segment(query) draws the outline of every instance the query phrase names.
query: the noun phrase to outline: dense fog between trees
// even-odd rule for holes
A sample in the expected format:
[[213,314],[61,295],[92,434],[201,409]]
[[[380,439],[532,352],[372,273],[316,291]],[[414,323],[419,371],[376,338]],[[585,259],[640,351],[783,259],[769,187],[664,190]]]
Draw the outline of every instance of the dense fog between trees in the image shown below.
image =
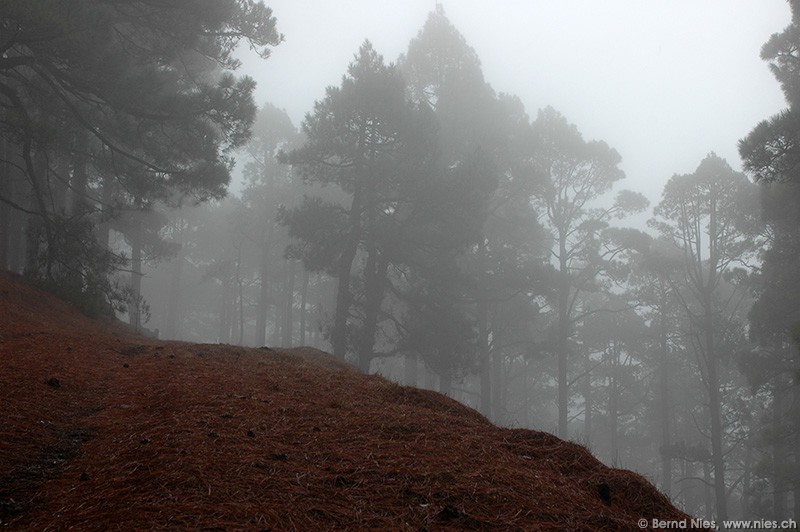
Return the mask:
[[[89,315],[113,314],[146,334],[172,339],[251,346],[315,346],[362,369],[407,384],[437,390],[477,409],[496,424],[546,430],[584,444],[606,463],[642,472],[689,514],[714,518],[797,518],[800,507],[800,358],[796,347],[800,337],[800,195],[798,187],[800,78],[796,69],[800,5],[790,1],[794,20],[765,44],[761,53],[786,96],[786,109],[754,126],[738,146],[744,173],[710,150],[691,173],[671,175],[656,203],[626,186],[620,153],[603,141],[583,137],[580,116],[565,116],[550,105],[528,110],[517,96],[494,91],[478,56],[439,4],[400,57],[385,58],[367,39],[356,51],[339,84],[328,87],[299,125],[272,103],[253,103],[254,80],[240,74],[236,46],[252,46],[264,60],[282,40],[279,14],[250,1],[54,2],[39,0],[3,4],[0,18],[0,267],[24,274],[74,302]],[[243,186],[228,194],[233,167]]]

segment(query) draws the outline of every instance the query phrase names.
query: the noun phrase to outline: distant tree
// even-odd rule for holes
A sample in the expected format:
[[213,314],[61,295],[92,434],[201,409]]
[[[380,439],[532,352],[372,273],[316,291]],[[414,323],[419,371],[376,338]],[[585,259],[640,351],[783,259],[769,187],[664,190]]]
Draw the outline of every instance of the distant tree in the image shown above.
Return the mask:
[[[124,262],[105,247],[107,222],[128,210],[152,209],[158,201],[175,202],[178,196],[190,195],[200,200],[222,196],[229,178],[230,150],[246,141],[255,109],[251,98],[254,82],[248,78],[235,79],[232,73],[239,65],[232,52],[240,41],[248,41],[264,58],[281,39],[270,11],[262,3],[249,0],[204,0],[108,2],[34,0],[1,4],[0,11],[0,98],[4,169],[15,173],[17,190],[0,192],[4,206],[27,213],[26,270],[47,280],[72,283],[78,292],[109,291],[108,276]],[[139,247],[135,231],[126,235],[132,247]],[[19,201],[27,192],[32,200],[27,204]]]
[[[788,108],[760,123],[738,144],[745,169],[753,175],[762,188],[762,213],[768,229],[769,241],[763,256],[756,301],[750,314],[751,338],[759,345],[758,349],[741,358],[740,364],[751,383],[759,389],[770,391],[772,407],[765,445],[772,447],[765,468],[772,472],[774,516],[779,519],[787,514],[786,493],[793,489],[795,513],[800,506],[800,457],[796,451],[800,437],[800,381],[797,376],[800,365],[797,354],[800,343],[800,286],[797,281],[800,276],[800,74],[797,67],[797,51],[800,44],[800,3],[791,0],[792,22],[783,32],[774,34],[762,48],[761,53],[778,81],[788,104]],[[793,455],[794,465],[786,468]]]
[[[258,250],[257,266],[259,290],[255,331],[255,344],[265,346],[268,309],[271,303],[275,309],[283,309],[285,315],[283,320],[281,345],[291,345],[291,309],[294,297],[293,276],[293,266],[288,262],[284,252],[288,242],[286,228],[280,224],[278,218],[281,209],[292,206],[301,194],[302,186],[293,180],[289,168],[278,163],[277,156],[281,150],[290,150],[300,144],[299,134],[286,112],[266,103],[258,113],[253,128],[253,136],[245,148],[247,157],[243,172],[247,185],[242,194],[242,215],[247,219],[243,228],[246,240]],[[274,297],[284,291],[283,298]],[[298,260],[292,256],[291,261]]]
[[737,264],[743,263],[758,250],[760,243],[749,230],[754,216],[755,188],[744,175],[733,171],[725,161],[712,153],[702,161],[694,174],[673,176],[665,187],[661,201],[655,210],[656,218],[649,223],[683,254],[683,275],[673,283],[696,340],[694,344],[698,359],[698,369],[708,397],[716,508],[716,515],[723,519],[727,514],[727,488],[725,482],[725,461],[722,383],[720,375],[720,361],[732,354],[723,352],[723,339],[726,329],[726,317],[740,308],[744,292],[737,297],[723,297],[721,292],[727,276]]
[[375,355],[374,348],[386,290],[388,271],[393,259],[404,217],[409,214],[406,201],[429,174],[427,170],[435,149],[435,127],[430,114],[407,100],[402,77],[394,65],[386,65],[368,41],[362,45],[340,87],[328,87],[325,99],[316,103],[314,112],[308,115],[302,126],[307,140],[303,146],[288,153],[285,158],[306,182],[339,187],[335,198],[308,195],[300,206],[286,211],[282,219],[289,227],[290,235],[298,239],[297,252],[310,269],[324,269],[336,277],[338,285],[331,337],[335,355],[343,359],[350,346],[355,353],[360,367],[366,371]]
[[534,126],[534,163],[546,179],[540,194],[533,198],[541,208],[546,226],[552,236],[551,258],[558,273],[557,285],[554,297],[556,339],[554,349],[557,357],[558,413],[558,432],[561,437],[567,437],[569,400],[568,379],[569,341],[574,323],[581,318],[577,305],[581,292],[592,288],[601,273],[611,266],[610,259],[626,246],[606,246],[601,239],[610,220],[644,209],[648,201],[640,194],[628,191],[621,191],[610,208],[597,207],[597,200],[611,189],[615,182],[625,177],[618,166],[621,159],[617,152],[601,141],[585,142],[577,129],[555,110],[548,107],[540,112]]
[[[433,109],[439,124],[440,163],[446,168],[457,168],[461,180],[470,183],[476,195],[470,201],[470,223],[474,225],[475,244],[458,259],[464,285],[458,292],[462,295],[461,308],[470,316],[477,331],[472,351],[477,358],[475,369],[480,376],[480,409],[487,416],[500,417],[503,385],[499,374],[508,357],[530,350],[531,337],[521,333],[532,330],[531,323],[539,310],[534,298],[541,293],[542,262],[541,247],[536,245],[542,236],[535,212],[528,200],[531,189],[537,185],[529,164],[530,122],[518,98],[496,94],[484,78],[478,56],[446,16],[442,7],[437,5],[399,63],[407,81],[410,96],[415,102]],[[451,287],[442,287],[442,293],[454,293]],[[411,352],[408,364],[417,364]]]
[[653,370],[654,393],[652,418],[658,437],[655,441],[659,449],[660,467],[660,489],[667,495],[671,495],[673,474],[673,456],[668,452],[673,443],[675,430],[674,417],[679,357],[675,355],[683,350],[681,330],[682,313],[673,291],[672,280],[680,278],[682,270],[682,255],[671,242],[661,239],[655,239],[650,242],[633,266],[629,280],[629,289],[640,306],[640,313],[649,323],[649,334],[650,356],[647,362]]

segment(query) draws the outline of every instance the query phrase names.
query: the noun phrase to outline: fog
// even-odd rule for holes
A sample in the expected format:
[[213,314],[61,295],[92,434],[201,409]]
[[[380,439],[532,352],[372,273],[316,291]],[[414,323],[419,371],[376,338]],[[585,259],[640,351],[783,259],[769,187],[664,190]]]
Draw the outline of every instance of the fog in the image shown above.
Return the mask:
[[139,46],[134,52],[77,15],[66,20],[90,37],[47,50],[38,47],[33,28],[53,30],[45,9],[1,8],[3,29],[17,28],[0,61],[2,186],[0,196],[0,267],[29,275],[94,315],[112,314],[147,335],[168,339],[253,346],[315,346],[361,369],[407,385],[433,389],[475,408],[497,425],[537,429],[580,442],[607,464],[639,471],[688,514],[711,518],[786,519],[800,512],[800,398],[797,269],[800,247],[797,180],[795,34],[788,32],[761,59],[762,46],[793,21],[789,3],[777,0],[545,2],[308,1],[273,0],[266,11],[241,12],[236,2],[205,19],[177,18],[183,33],[116,13],[101,15]]
[[[741,168],[735,145],[757,122],[785,107],[782,92],[759,54],[762,45],[790,19],[789,4],[780,0],[717,0],[702,2],[569,1],[565,2],[499,0],[488,9],[485,3],[469,1],[443,2],[446,14],[481,58],[484,76],[496,91],[518,95],[531,115],[544,106],[552,105],[578,126],[587,139],[603,139],[622,154],[622,167],[628,178],[626,186],[644,193],[653,203],[657,202],[664,184],[673,173],[690,173],[708,152],[715,151],[737,169]],[[337,85],[361,42],[368,37],[389,62],[402,55],[436,3],[432,0],[415,0],[399,3],[391,0],[299,3],[286,0],[271,3],[286,41],[275,49],[269,61],[261,62],[242,49],[244,71],[259,81],[255,99],[284,109],[297,125],[329,85]]]

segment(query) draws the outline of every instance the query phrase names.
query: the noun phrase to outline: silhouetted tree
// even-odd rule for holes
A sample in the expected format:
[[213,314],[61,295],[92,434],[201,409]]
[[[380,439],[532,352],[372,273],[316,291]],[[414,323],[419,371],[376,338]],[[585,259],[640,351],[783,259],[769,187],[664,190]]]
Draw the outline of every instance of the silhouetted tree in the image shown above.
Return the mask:
[[649,223],[683,253],[683,278],[673,284],[681,296],[681,305],[688,318],[696,340],[694,344],[698,359],[698,369],[708,397],[716,508],[716,515],[723,520],[727,515],[727,488],[725,482],[725,461],[722,383],[720,376],[720,360],[732,353],[723,353],[720,345],[726,329],[726,317],[740,308],[742,297],[722,298],[721,293],[725,277],[735,265],[753,256],[761,243],[753,235],[745,233],[754,215],[755,188],[744,175],[733,171],[725,161],[712,153],[702,161],[694,174],[673,176],[665,187],[661,203],[655,208],[656,219]]
[[[487,416],[500,415],[500,404],[492,405],[493,395],[499,397],[504,386],[500,379],[500,371],[508,358],[530,348],[530,335],[520,335],[523,330],[529,331],[538,311],[535,297],[541,293],[542,261],[541,246],[537,245],[542,236],[535,211],[528,199],[537,182],[528,162],[531,130],[528,117],[519,99],[505,95],[497,96],[484,78],[478,56],[446,16],[439,4],[401,58],[400,65],[408,82],[408,90],[412,99],[433,109],[439,124],[439,139],[442,166],[459,169],[460,179],[470,183],[476,195],[470,201],[475,243],[458,261],[465,284],[460,291],[470,304],[469,313],[477,330],[474,352],[477,359],[476,369],[480,376],[480,409]],[[517,312],[511,313],[502,306],[514,307]],[[416,360],[411,356],[408,363],[415,366]],[[452,289],[443,287],[443,292],[452,293]]]
[[617,246],[607,249],[600,239],[610,220],[644,209],[648,203],[642,195],[628,191],[620,192],[611,207],[605,208],[595,206],[598,199],[612,188],[615,182],[625,177],[619,167],[620,155],[602,141],[585,141],[574,125],[569,124],[565,118],[551,107],[540,111],[534,126],[534,159],[538,169],[547,178],[541,192],[535,199],[542,208],[546,225],[552,236],[553,245],[550,250],[558,275],[556,291],[554,298],[556,313],[555,323],[556,333],[555,351],[558,361],[557,377],[558,393],[558,435],[567,437],[569,400],[568,379],[569,342],[573,323],[579,318],[577,306],[581,292],[591,288],[600,274],[609,267],[608,259],[622,249]]
[[[93,231],[125,210],[153,208],[158,201],[175,201],[177,196],[188,195],[203,199],[223,196],[229,177],[229,150],[245,142],[255,109],[251,98],[254,82],[248,78],[237,79],[231,74],[239,65],[232,52],[240,41],[247,41],[265,57],[280,40],[270,10],[261,3],[248,0],[203,0],[108,2],[31,0],[0,5],[0,91],[4,168],[14,168],[23,179],[32,200],[27,206],[17,201],[21,193],[2,194],[4,204],[28,214],[26,269],[34,275],[75,285],[76,292],[111,291],[108,276],[125,261],[105,248],[105,238]],[[134,233],[126,235],[134,248],[139,247]]]
[[[800,342],[800,285],[797,281],[800,276],[800,73],[797,68],[797,50],[800,45],[800,3],[791,0],[792,22],[783,32],[774,34],[761,49],[761,57],[766,60],[779,83],[788,104],[788,108],[760,123],[738,144],[745,168],[762,186],[762,210],[769,234],[768,249],[764,252],[757,293],[758,297],[750,313],[751,337],[760,347],[742,358],[740,364],[754,386],[770,390],[773,409],[766,444],[773,448],[765,468],[771,471],[774,496],[774,516],[780,520],[787,512],[786,493],[793,488],[795,515],[800,507],[800,454],[796,451],[800,437],[800,382],[797,377],[800,360],[797,355]],[[792,460],[790,449],[794,449],[792,467],[786,464]]]
[[348,345],[355,351],[360,368],[367,370],[371,362],[387,284],[387,273],[394,256],[404,219],[411,212],[404,201],[430,175],[427,169],[435,148],[435,128],[430,113],[413,105],[406,97],[403,79],[394,65],[386,65],[368,41],[362,45],[340,87],[329,87],[325,98],[315,104],[314,113],[308,115],[303,125],[306,141],[304,146],[290,152],[286,157],[307,183],[338,186],[338,198],[328,199],[318,195],[308,195],[300,206],[286,211],[283,220],[300,243],[295,249],[310,269],[325,269],[336,277],[338,285],[331,337],[335,355],[344,359]]

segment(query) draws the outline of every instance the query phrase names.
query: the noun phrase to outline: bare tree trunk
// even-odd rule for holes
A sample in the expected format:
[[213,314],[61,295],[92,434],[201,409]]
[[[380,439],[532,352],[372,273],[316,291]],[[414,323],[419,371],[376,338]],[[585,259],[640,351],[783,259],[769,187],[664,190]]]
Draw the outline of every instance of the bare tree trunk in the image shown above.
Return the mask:
[[351,233],[338,265],[336,303],[333,328],[331,334],[333,355],[344,361],[347,347],[347,325],[352,298],[350,291],[350,280],[352,265],[356,255],[360,236],[358,227],[360,215],[358,204],[355,195],[350,214]]
[[408,352],[404,356],[404,384],[412,386],[418,386],[418,362],[416,353]]
[[[9,257],[10,251],[10,206],[3,201],[0,201],[0,270],[9,269],[10,263]],[[8,162],[8,143],[4,138],[0,138],[0,199],[4,199],[10,201],[13,199],[13,183],[11,173],[11,168]]]
[[478,343],[478,359],[480,374],[480,412],[489,419],[492,419],[493,412],[492,403],[491,355],[489,343],[489,310],[488,295],[485,290],[488,280],[486,274],[486,242],[485,237],[481,237],[478,252],[478,269],[480,276],[478,282],[476,315],[477,313]]
[[241,247],[240,245],[236,265],[236,273],[237,295],[236,300],[238,303],[238,340],[237,345],[244,345],[244,308],[243,285],[243,280],[241,274]]
[[[27,214],[27,220],[25,250],[25,272],[34,275],[39,273],[39,266],[42,235],[47,236],[46,240],[50,243],[49,235],[45,235],[48,215],[41,190],[47,169],[46,162],[41,153],[36,153],[31,157],[30,150],[26,159],[26,167],[31,188],[29,211],[39,213],[39,215]],[[52,264],[50,254],[54,251],[48,248],[47,267],[47,277],[50,278],[50,268]],[[29,150],[31,146],[25,146]]]
[[113,179],[105,175],[102,180],[102,190],[101,194],[102,202],[102,216],[101,221],[98,227],[98,241],[104,249],[108,249],[110,242],[110,228],[109,219],[112,214],[108,212],[114,192],[113,187]]
[[587,349],[586,356],[586,362],[587,372],[584,385],[584,436],[586,445],[590,444],[592,440],[593,422],[593,399],[592,378],[591,371],[587,368],[590,368],[592,364],[590,357],[590,353]]
[[170,284],[170,297],[167,306],[167,313],[165,323],[165,337],[169,339],[179,339],[181,332],[181,318],[182,300],[183,296],[182,291],[182,284],[183,264],[185,260],[185,251],[182,238],[180,242],[181,247],[172,263],[172,268]]
[[569,303],[570,285],[566,235],[563,231],[559,231],[559,277],[557,300],[558,304],[557,341],[557,361],[558,365],[557,374],[558,398],[558,436],[563,439],[568,439],[568,418],[569,402],[568,379],[569,335],[569,323],[570,317],[568,307]]
[[712,461],[714,472],[714,479],[713,483],[716,502],[716,517],[720,520],[727,520],[727,492],[725,480],[725,467],[723,447],[722,403],[716,351],[714,339],[713,321],[711,294],[706,290],[705,299],[705,334],[706,350],[705,355],[707,372],[706,376],[709,398],[709,409],[711,428]]
[[445,395],[450,396],[452,389],[452,376],[449,372],[445,372],[439,375],[439,392]]
[[713,464],[711,465],[704,461],[703,466],[703,488],[706,511],[706,517],[709,519],[714,519],[715,495],[713,487],[715,484],[712,479],[712,470]]
[[384,287],[386,274],[388,267],[388,261],[383,257],[379,257],[376,249],[373,245],[372,253],[368,256],[365,271],[365,282],[366,298],[364,323],[359,340],[358,353],[360,369],[365,372],[369,372],[371,362],[374,356],[374,346],[378,320],[384,295]]
[[139,331],[141,324],[140,307],[141,293],[142,271],[142,227],[140,206],[140,200],[136,199],[136,204],[137,210],[133,213],[135,218],[131,235],[131,277],[130,281],[131,287],[131,300],[129,306],[129,324]]
[[786,467],[788,463],[788,457],[784,438],[779,428],[785,424],[784,394],[785,380],[780,376],[775,379],[773,386],[773,426],[776,428],[772,446],[773,458],[773,468],[772,475],[774,517],[779,520],[785,519],[788,512],[787,500],[788,490],[786,479]]
[[743,467],[741,507],[741,518],[744,520],[752,519],[750,504],[751,483],[753,454],[753,447],[750,442],[746,442],[744,447],[745,449],[745,457]]
[[303,270],[301,295],[300,312],[300,345],[306,345],[307,343],[306,337],[307,319],[307,310],[308,292],[310,280],[310,274],[304,267]]
[[292,259],[287,259],[286,264],[286,274],[283,293],[283,327],[281,331],[281,345],[284,347],[292,347],[294,340],[294,273],[295,263]]
[[[660,346],[658,372],[658,402],[661,433],[661,450],[667,450],[671,443],[669,378],[669,360],[666,316],[664,314],[666,306],[666,296],[663,296],[661,305],[662,313],[659,320]],[[669,498],[672,488],[672,458],[669,452],[661,452],[661,466],[662,490]]]
[[261,246],[261,257],[259,277],[259,296],[256,320],[256,327],[255,342],[257,346],[264,346],[266,343],[266,334],[267,316],[269,308],[268,296],[269,286],[268,280],[269,272],[269,244],[272,239],[272,224],[265,233]]
[[231,326],[230,317],[230,301],[231,283],[230,276],[223,272],[223,275],[220,279],[222,286],[222,295],[219,307],[219,342],[226,344],[230,343]]
[[[496,424],[505,424],[507,421],[508,409],[507,411],[508,399],[508,385],[504,380],[505,373],[504,369],[505,362],[503,354],[500,350],[491,349],[490,354],[489,363],[492,370],[492,407],[493,415],[491,419]],[[499,338],[493,338],[493,345],[503,345]]]
[[611,350],[612,348],[612,369],[609,390],[609,421],[610,443],[610,458],[611,462],[614,467],[618,466],[619,456],[619,434],[619,371],[619,351],[616,342],[612,341]]

